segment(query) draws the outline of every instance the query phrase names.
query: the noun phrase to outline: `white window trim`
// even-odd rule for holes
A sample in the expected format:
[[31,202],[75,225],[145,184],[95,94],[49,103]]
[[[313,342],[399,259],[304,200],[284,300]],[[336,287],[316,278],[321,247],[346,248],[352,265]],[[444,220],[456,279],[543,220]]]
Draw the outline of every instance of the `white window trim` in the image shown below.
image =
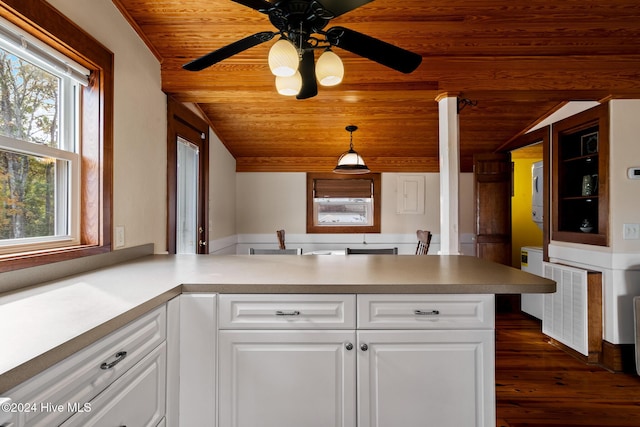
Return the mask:
[[80,244],[80,186],[81,178],[80,171],[81,159],[78,153],[62,150],[56,148],[15,139],[0,135],[0,148],[4,150],[29,155],[52,158],[69,162],[70,168],[67,186],[70,200],[66,201],[66,196],[59,197],[57,203],[63,201],[64,207],[60,206],[59,209],[65,209],[69,215],[68,230],[67,235],[34,237],[28,238],[0,240],[0,254],[30,251],[76,245]]
[[[60,93],[61,97],[61,107],[58,138],[58,148],[12,138],[0,135],[0,149],[27,155],[52,158],[60,161],[56,168],[56,235],[15,239],[0,240],[0,255],[12,254],[80,245],[81,213],[80,193],[81,189],[81,157],[78,153],[79,149],[78,132],[78,120],[65,118],[68,113],[74,111],[78,100],[77,84],[88,86],[89,70],[26,33],[7,21],[0,19],[0,47],[22,59],[28,61],[61,79]],[[67,192],[57,192],[61,185],[66,185]],[[68,173],[68,179],[61,178],[60,172]],[[68,163],[70,170],[65,170]],[[59,233],[62,228],[65,233]]]

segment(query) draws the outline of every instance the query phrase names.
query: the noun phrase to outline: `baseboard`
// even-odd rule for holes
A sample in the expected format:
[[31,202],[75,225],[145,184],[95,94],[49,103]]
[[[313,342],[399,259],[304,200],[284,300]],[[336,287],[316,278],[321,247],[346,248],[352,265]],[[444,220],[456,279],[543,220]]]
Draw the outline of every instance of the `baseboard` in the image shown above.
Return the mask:
[[636,373],[635,348],[634,344],[613,344],[607,341],[603,341],[603,356],[601,365],[606,369],[615,372]]
[[603,357],[602,353],[596,352],[592,352],[587,356],[566,345],[559,341],[547,336],[551,344],[559,348],[568,354],[581,361],[586,364],[602,365],[601,360],[602,362]]

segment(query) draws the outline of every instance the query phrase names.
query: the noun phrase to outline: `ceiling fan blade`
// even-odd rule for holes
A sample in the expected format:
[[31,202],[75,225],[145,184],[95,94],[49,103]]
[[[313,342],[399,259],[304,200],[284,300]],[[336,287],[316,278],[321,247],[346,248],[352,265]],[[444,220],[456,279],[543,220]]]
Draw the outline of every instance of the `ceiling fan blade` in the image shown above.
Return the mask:
[[417,54],[364,34],[342,27],[332,27],[326,32],[329,39],[332,44],[348,51],[404,73],[410,73],[416,69],[420,64],[422,60],[421,56]]
[[374,0],[319,0],[318,2],[328,11],[332,12],[333,17],[336,17],[359,7]]
[[264,13],[265,13],[270,9],[274,7],[273,4],[265,0],[231,0],[235,2]]
[[278,33],[272,32],[260,32],[244,38],[214,51],[183,65],[182,68],[189,71],[199,71],[250,48],[270,40]]
[[302,78],[302,86],[296,98],[299,99],[307,99],[316,96],[318,92],[317,83],[315,73],[314,52],[312,48],[304,51],[298,68]]

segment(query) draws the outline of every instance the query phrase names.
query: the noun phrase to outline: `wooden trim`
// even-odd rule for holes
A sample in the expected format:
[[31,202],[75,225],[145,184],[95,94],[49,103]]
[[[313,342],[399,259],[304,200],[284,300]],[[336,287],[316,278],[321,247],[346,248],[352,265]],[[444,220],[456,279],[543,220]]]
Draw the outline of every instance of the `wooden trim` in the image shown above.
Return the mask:
[[[332,173],[307,173],[307,216],[306,214],[307,233],[381,233],[381,175],[378,173],[374,173],[354,175],[344,175]],[[315,179],[332,179],[337,180],[362,179],[364,178],[373,180],[374,216],[374,225],[370,226],[315,226],[313,215],[313,191]]]
[[[552,155],[553,161],[551,166],[552,180],[554,182],[552,194],[552,222],[551,239],[561,241],[603,246],[609,246],[609,235],[608,231],[609,215],[609,111],[608,104],[603,104],[562,120],[554,124],[552,128]],[[568,231],[559,229],[560,217],[560,207],[559,180],[561,176],[559,159],[561,140],[563,136],[574,134],[594,126],[599,126],[598,155],[598,234]]]
[[546,126],[521,136],[500,147],[499,152],[508,152],[534,144],[542,142],[543,164],[543,236],[543,261],[549,261],[548,248],[550,241],[550,226],[551,204],[551,156],[550,152],[551,146],[551,126]]
[[89,85],[82,92],[82,145],[81,234],[81,246],[36,252],[5,258],[0,264],[0,272],[9,271],[107,252],[111,251],[113,163],[113,125],[114,93],[113,54],[88,34],[45,1],[41,0],[4,0],[0,5],[0,15],[35,37],[50,45],[89,69],[91,73]]
[[[176,254],[176,243],[175,234],[176,230],[177,188],[177,137],[181,136],[190,141],[197,142],[200,150],[200,171],[198,184],[199,190],[199,203],[198,222],[203,231],[201,238],[207,243],[209,238],[208,221],[209,166],[209,128],[207,122],[199,117],[185,106],[172,98],[168,96],[167,109],[167,240],[167,251],[172,254]],[[208,253],[208,244],[203,247],[199,247],[199,253]],[[200,139],[203,134],[205,139]]]
[[635,348],[634,344],[613,344],[605,340],[602,343],[602,367],[613,372],[626,372],[636,374],[635,357]]
[[603,339],[603,281],[601,272],[593,271],[587,271],[587,319],[588,363],[602,363]]

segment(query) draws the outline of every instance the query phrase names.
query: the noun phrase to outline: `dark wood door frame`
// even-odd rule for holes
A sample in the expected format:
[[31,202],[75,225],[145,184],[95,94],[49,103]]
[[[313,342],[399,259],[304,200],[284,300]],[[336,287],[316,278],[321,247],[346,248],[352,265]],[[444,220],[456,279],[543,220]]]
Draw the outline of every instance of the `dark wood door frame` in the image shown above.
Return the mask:
[[177,142],[178,136],[197,145],[200,151],[199,160],[198,198],[199,208],[197,214],[197,221],[200,232],[198,238],[203,244],[197,244],[197,254],[208,254],[208,239],[209,235],[208,224],[209,163],[209,127],[207,123],[190,110],[180,103],[168,96],[167,109],[167,242],[167,251],[171,254],[176,254],[176,228],[177,206]]
[[551,173],[550,162],[551,158],[550,153],[551,147],[550,145],[551,129],[549,125],[520,136],[509,143],[500,148],[500,152],[505,153],[534,144],[542,143],[543,161],[543,243],[543,261],[549,261],[548,248],[550,241],[551,190]]

